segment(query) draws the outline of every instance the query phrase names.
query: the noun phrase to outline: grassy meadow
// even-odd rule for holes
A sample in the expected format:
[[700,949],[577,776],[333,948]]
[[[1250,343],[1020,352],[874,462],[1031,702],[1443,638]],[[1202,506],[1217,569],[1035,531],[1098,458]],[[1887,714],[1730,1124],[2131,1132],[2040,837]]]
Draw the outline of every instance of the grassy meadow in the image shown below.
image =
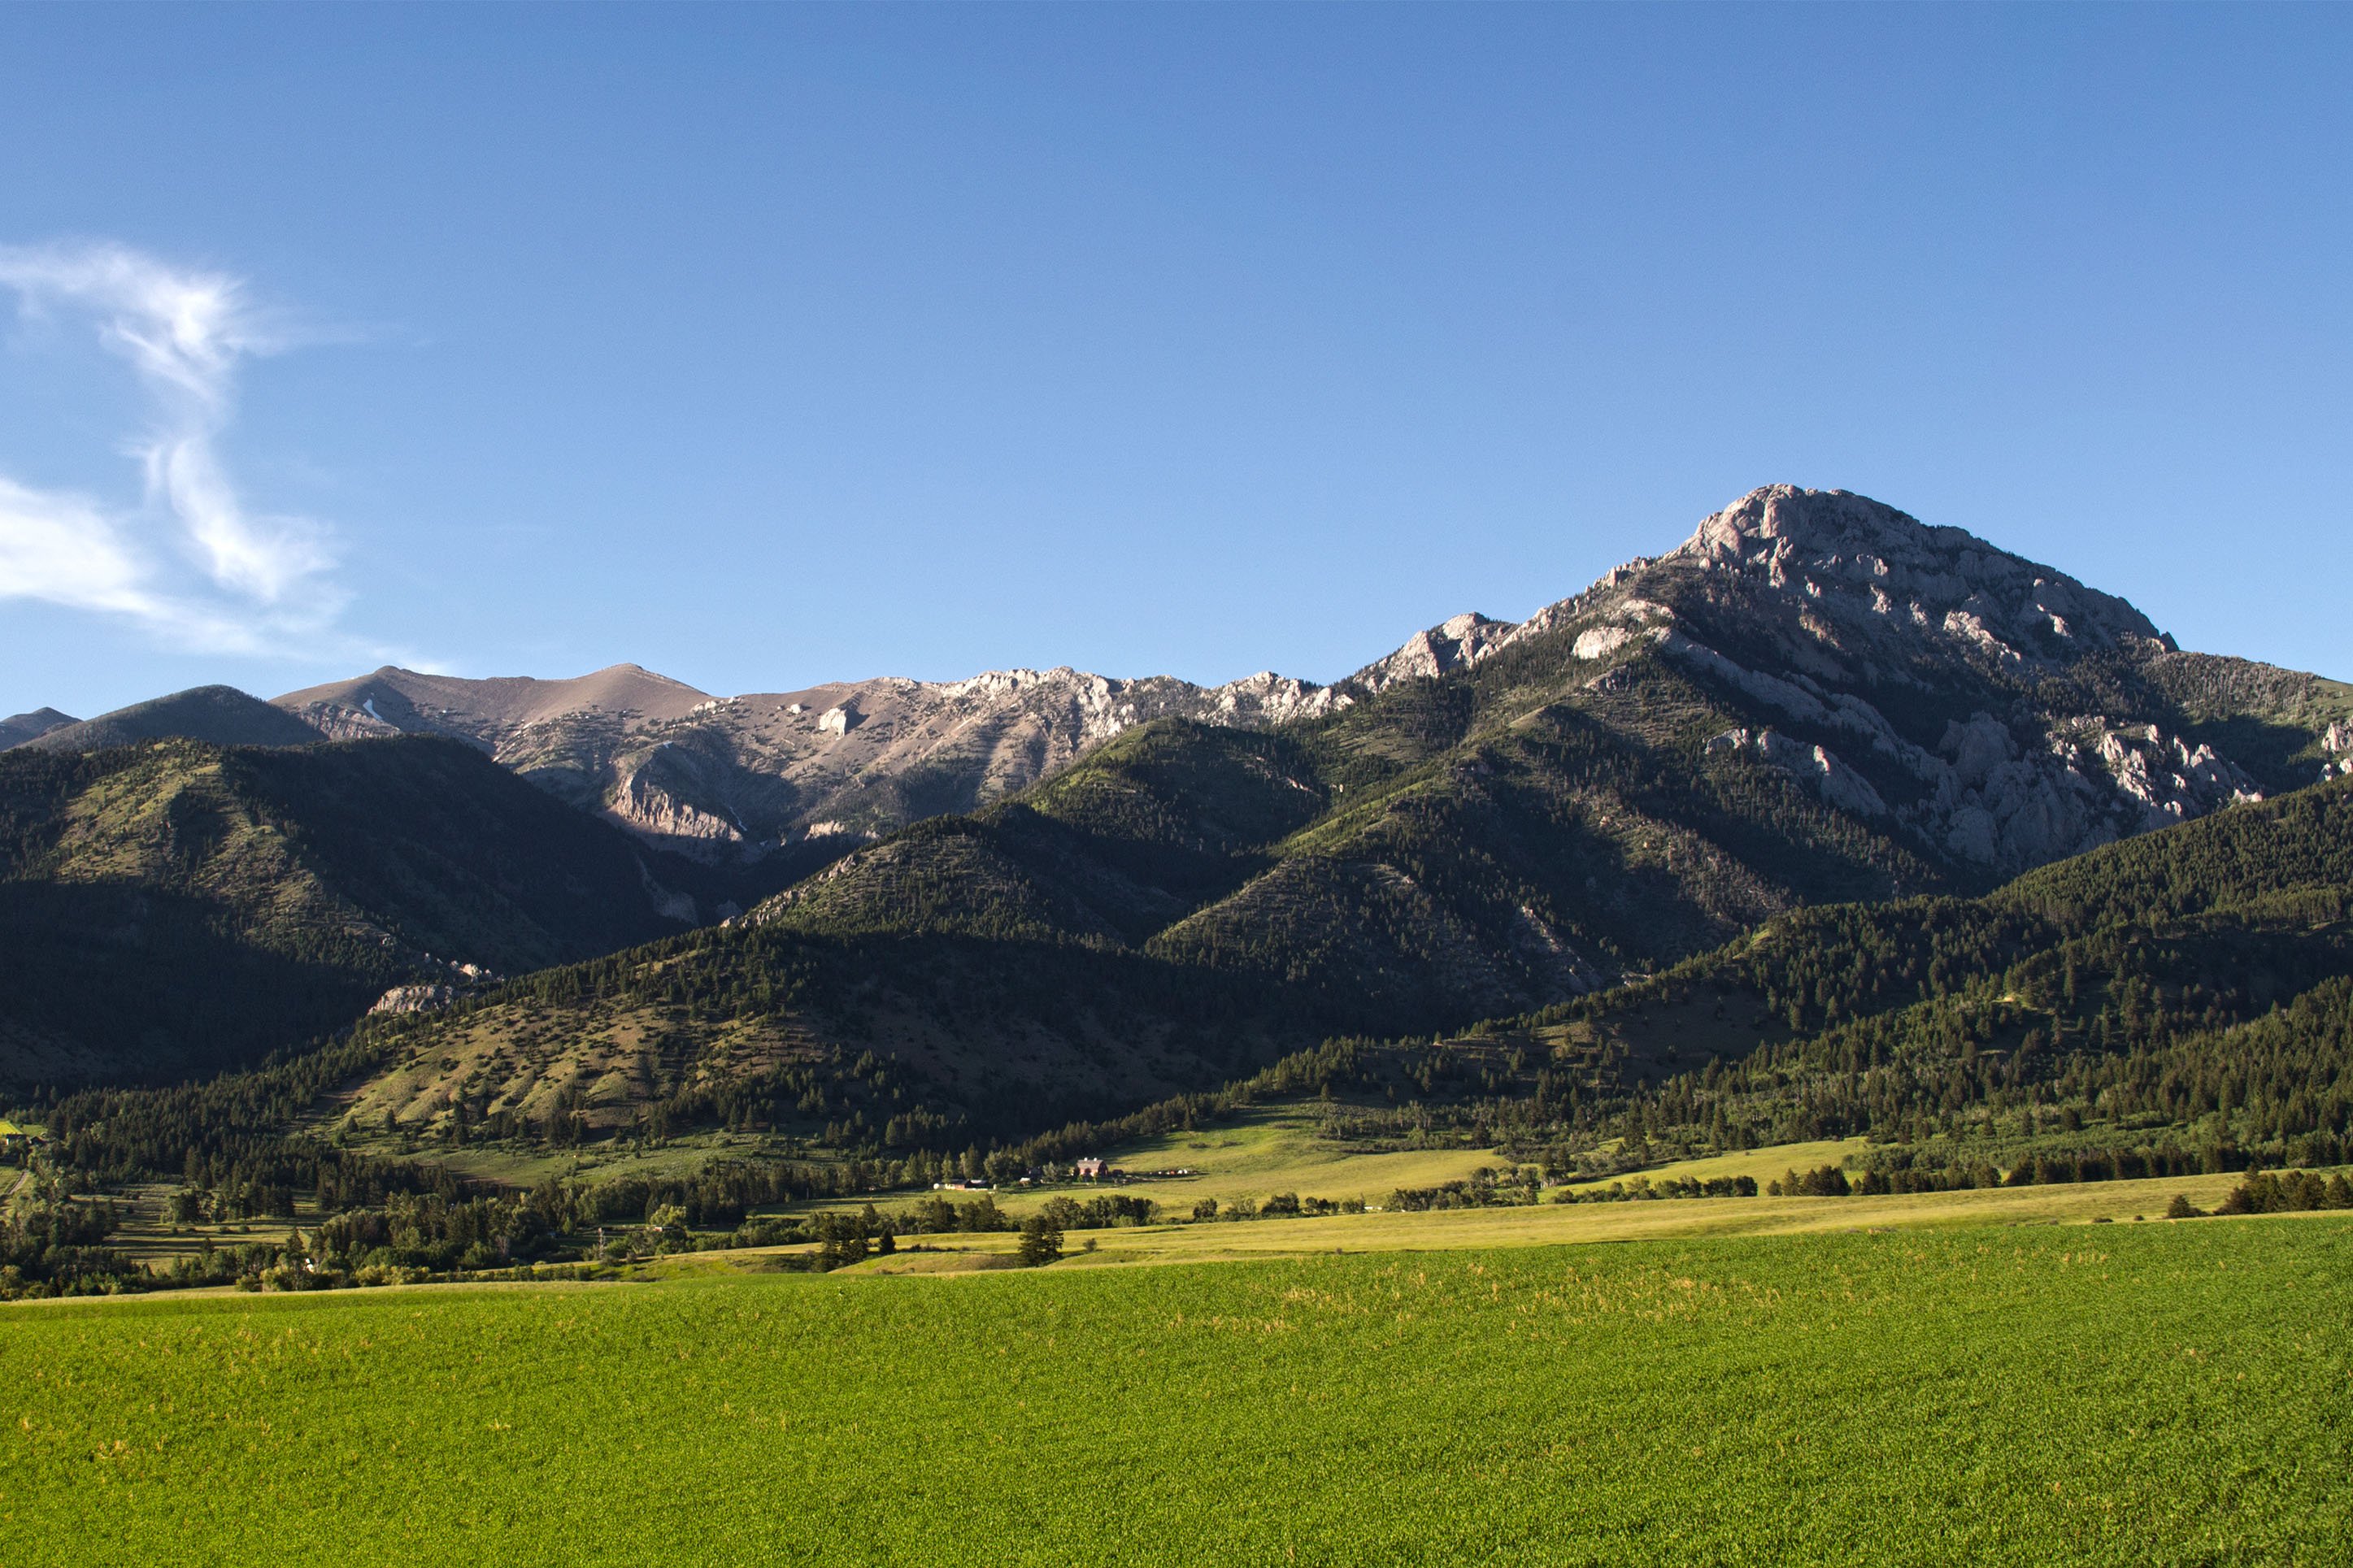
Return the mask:
[[[2158,1219],[2177,1194],[2211,1210],[2242,1178],[2221,1175],[1847,1198],[1768,1197],[1510,1206],[1408,1213],[1375,1213],[1232,1223],[1154,1225],[1065,1233],[1070,1264],[1169,1263],[1389,1251],[1434,1251],[1894,1230],[2094,1225]],[[950,1234],[908,1237],[898,1253],[855,1266],[870,1272],[937,1272],[1010,1258],[1018,1238],[1008,1233]],[[654,1272],[710,1272],[760,1266],[758,1248],[741,1252],[697,1254],[657,1260]],[[1092,1240],[1095,1252],[1077,1252]]]
[[[21,1563],[241,1563],[304,1555],[343,1563],[2334,1563],[2353,1530],[2353,1219],[2330,1215],[2141,1225],[1923,1228],[1309,1256],[1140,1269],[1061,1265],[926,1279],[766,1274],[653,1283],[36,1303],[7,1310],[0,1344],[0,1523]],[[1362,1221],[1482,1222],[1479,1212],[1197,1227],[1301,1233]],[[1515,1210],[1520,1217],[1766,1206],[1757,1200]]]

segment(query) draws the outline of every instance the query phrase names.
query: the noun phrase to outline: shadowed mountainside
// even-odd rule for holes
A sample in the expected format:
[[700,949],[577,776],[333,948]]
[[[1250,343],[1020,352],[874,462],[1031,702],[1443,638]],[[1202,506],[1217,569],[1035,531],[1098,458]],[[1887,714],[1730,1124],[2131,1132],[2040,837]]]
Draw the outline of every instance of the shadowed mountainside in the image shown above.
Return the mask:
[[0,752],[26,743],[55,730],[77,724],[79,721],[53,708],[45,707],[32,711],[15,715],[0,721]]
[[[1517,625],[1459,616],[1333,688],[1184,688],[1207,717],[1147,716],[1136,683],[1103,683],[1075,729],[1022,731],[1023,772],[962,771],[936,801],[909,795],[929,735],[995,732],[953,702],[1034,717],[1092,679],[1063,672],[920,689],[924,709],[891,720],[828,687],[805,702],[721,701],[628,666],[575,682],[459,681],[392,672],[281,700],[312,721],[377,734],[406,725],[445,730],[586,805],[603,797],[606,762],[565,775],[584,734],[667,769],[698,755],[681,725],[744,723],[869,749],[827,752],[868,799],[902,792],[868,826],[1031,781],[976,815],[937,815],[871,841],[804,823],[797,844],[848,855],[680,953],[617,955],[617,972],[659,968],[663,994],[702,995],[702,966],[733,973],[761,942],[790,938],[872,1003],[791,1026],[808,1047],[933,1057],[1036,1094],[1070,1074],[1069,1093],[1108,1100],[1243,1061],[1302,1032],[1434,1030],[1549,1005],[1703,952],[1761,921],[1809,905],[1980,893],[2017,871],[2353,766],[2353,688],[2256,664],[2180,652],[2132,606],[1956,530],[1931,527],[1860,496],[1776,487],[1744,497],[1663,557],[1637,561]],[[1090,995],[1109,994],[1089,974],[1212,976],[1250,1021],[1164,1073],[1113,1060],[1126,1047],[1048,987],[1018,998],[1028,1020],[1008,1033],[953,998],[873,1000],[901,970],[873,955],[932,944],[985,969],[990,943]],[[692,1019],[664,1037],[691,1058],[711,1031]],[[749,845],[740,817],[717,846]]]
[[227,748],[175,739],[79,754],[22,747],[0,757],[0,931],[9,960],[0,976],[0,1074],[19,1084],[88,1077],[160,1077],[252,1059],[345,1026],[392,985],[464,984],[460,965],[509,973],[588,956],[679,929],[696,914],[688,888],[666,885],[702,874],[550,799],[467,748],[432,740],[293,749]]
[[231,687],[212,684],[138,703],[90,720],[53,727],[21,743],[43,751],[80,752],[161,739],[189,739],[217,745],[290,746],[314,743],[323,738],[318,730],[275,707]]

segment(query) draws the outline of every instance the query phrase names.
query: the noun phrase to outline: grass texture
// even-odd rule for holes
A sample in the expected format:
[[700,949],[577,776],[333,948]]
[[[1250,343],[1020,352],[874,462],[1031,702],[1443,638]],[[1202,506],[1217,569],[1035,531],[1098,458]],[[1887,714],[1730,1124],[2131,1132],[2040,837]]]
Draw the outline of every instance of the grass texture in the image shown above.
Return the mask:
[[933,1279],[775,1275],[652,1285],[467,1289],[46,1304],[7,1310],[0,1342],[0,1520],[17,1562],[711,1563],[2340,1563],[2353,1527],[2353,1221],[2320,1217],[2129,1226],[1913,1230],[1317,1257],[1141,1268],[1073,1267]]

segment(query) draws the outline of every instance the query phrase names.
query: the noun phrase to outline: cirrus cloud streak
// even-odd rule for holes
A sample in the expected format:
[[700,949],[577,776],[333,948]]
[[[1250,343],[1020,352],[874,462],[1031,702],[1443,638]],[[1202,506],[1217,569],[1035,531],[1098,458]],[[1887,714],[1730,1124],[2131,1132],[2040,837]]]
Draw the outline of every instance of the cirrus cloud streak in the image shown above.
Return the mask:
[[219,454],[220,442],[235,417],[238,373],[247,361],[290,347],[294,340],[252,303],[243,281],[222,273],[180,268],[121,245],[0,246],[0,286],[14,291],[25,318],[93,330],[97,345],[129,367],[145,397],[147,422],[122,443],[143,482],[137,502],[112,506],[87,494],[37,488],[0,473],[0,598],[32,599],[128,620],[162,641],[194,651],[264,655],[314,654],[343,639],[331,629],[346,599],[328,576],[335,563],[326,531],[309,520],[257,513],[246,504]]

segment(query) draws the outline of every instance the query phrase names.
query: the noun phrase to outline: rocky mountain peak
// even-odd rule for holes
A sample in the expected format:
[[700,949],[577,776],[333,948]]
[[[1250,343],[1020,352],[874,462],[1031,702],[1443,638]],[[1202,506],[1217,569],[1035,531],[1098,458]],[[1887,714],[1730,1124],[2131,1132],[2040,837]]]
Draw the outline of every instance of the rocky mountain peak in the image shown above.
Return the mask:
[[1520,624],[1496,620],[1476,612],[1464,612],[1415,636],[1390,655],[1357,671],[1348,683],[1373,693],[1403,679],[1436,678],[1472,665],[1513,639],[1521,631]]
[[1577,658],[1603,658],[1637,638],[1682,647],[1690,638],[1676,629],[1686,609],[1711,600],[1780,640],[1788,668],[1828,679],[1920,656],[2018,668],[2065,663],[2084,654],[2135,644],[2171,651],[2175,644],[2128,602],[1953,527],[1932,526],[1882,502],[1852,492],[1774,485],[1757,488],[1704,521],[1690,538],[1662,557],[1639,557],[1518,624],[1465,613],[1417,635],[1393,653],[1358,671],[1337,689],[1370,693],[1404,679],[1435,678],[1465,668],[1524,639],[1573,627]]
[[1866,629],[1893,625],[1930,630],[2004,661],[2059,660],[2136,640],[2173,646],[2137,607],[2054,570],[1997,547],[1959,528],[1928,525],[1883,503],[1850,492],[1775,485],[1757,489],[1710,518],[1661,564],[1733,572],[1775,595],[1804,597],[1830,619]]
[[[268,744],[422,732],[462,738],[549,791],[668,847],[709,858],[756,859],[878,835],[923,816],[977,808],[1046,777],[1129,729],[1164,717],[1253,729],[1334,716],[1398,683],[1456,677],[1515,645],[1546,638],[1548,650],[1518,665],[1535,701],[1603,701],[1650,657],[1695,677],[1728,707],[1713,758],[1782,769],[1830,804],[1867,817],[1904,817],[1936,852],[2012,868],[2241,798],[2285,778],[2259,759],[2221,757],[2187,731],[2200,721],[2165,701],[2128,700],[2063,696],[2083,655],[2105,651],[2142,686],[2200,689],[2199,712],[2227,713],[2303,677],[2253,679],[2239,663],[2179,654],[2132,605],[1953,527],[1935,527],[1863,495],[1778,484],[1755,489],[1712,515],[1665,556],[1638,557],[1517,624],[1465,612],[1428,628],[1349,678],[1327,686],[1264,672],[1210,688],[1170,677],[1112,678],[1063,666],[997,669],[947,683],[892,677],[722,698],[629,663],[568,679],[461,679],[393,668],[279,697],[272,710],[237,692],[195,692],[51,733],[40,745],[110,743],[157,731]],[[2310,752],[2327,773],[2353,771],[2353,722]],[[1922,692],[1940,693],[1941,717],[1903,722]]]

